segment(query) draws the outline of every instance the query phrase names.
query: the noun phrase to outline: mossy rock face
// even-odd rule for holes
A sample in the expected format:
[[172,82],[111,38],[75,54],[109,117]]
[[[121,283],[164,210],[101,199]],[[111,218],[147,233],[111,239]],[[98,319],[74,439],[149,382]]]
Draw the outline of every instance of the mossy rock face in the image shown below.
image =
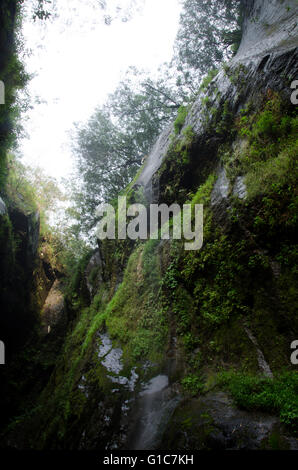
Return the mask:
[[36,260],[38,246],[39,242],[40,226],[40,222],[39,213],[37,212],[27,214],[16,208],[10,211],[10,218],[13,228],[14,236],[17,240],[16,260],[18,264],[28,272],[28,274],[32,273]]
[[8,215],[4,215],[0,217],[0,267],[1,277],[7,281],[11,276],[15,260],[13,233],[12,225]]
[[0,217],[0,274],[1,278],[0,301],[0,305],[1,315],[0,320],[2,340],[7,342],[8,353],[11,354],[16,351],[27,341],[35,326],[38,316],[38,300],[40,297],[40,291],[36,291],[38,274],[37,273],[41,267],[37,257],[37,251],[39,235],[39,217],[35,214],[28,215],[20,211],[16,210],[9,214],[6,214]]
[[250,413],[234,407],[230,398],[224,392],[211,392],[206,395],[196,399],[186,400],[179,405],[172,416],[165,432],[161,446],[161,449],[190,451],[195,450],[246,450],[279,448],[284,450],[298,447],[298,440],[288,437],[276,417],[260,413]]
[[[258,348],[274,373],[284,368],[290,369],[290,345],[297,330],[297,250],[296,241],[297,219],[297,197],[295,171],[297,119],[290,98],[289,76],[297,71],[296,52],[281,52],[279,56],[245,67],[236,63],[224,68],[213,81],[210,73],[191,109],[181,108],[170,139],[168,129],[163,136],[160,152],[155,147],[154,152],[160,159],[145,187],[141,189],[142,174],[137,176],[125,193],[130,203],[145,202],[150,184],[152,201],[160,203],[204,204],[204,243],[202,249],[191,253],[184,251],[182,243],[162,241],[103,240],[99,243],[97,260],[89,253],[79,262],[66,295],[66,319],[56,326],[57,343],[48,335],[46,344],[26,349],[10,378],[12,383],[25,363],[29,378],[13,387],[13,400],[22,404],[23,408],[10,429],[7,440],[22,448],[55,449],[106,449],[122,443],[121,406],[127,398],[126,389],[115,392],[114,386],[96,353],[97,334],[107,328],[115,347],[123,349],[123,373],[126,378],[134,366],[142,382],[141,367],[147,359],[159,370],[170,357],[179,364],[167,373],[176,386],[179,381],[189,394],[177,407],[168,424],[161,447],[168,450],[239,449],[285,449],[298,447],[296,439],[287,436],[277,417],[255,410],[280,411],[276,403],[285,405],[279,418],[286,424],[296,421],[296,388],[287,386],[289,379],[262,388],[263,378],[259,376]],[[38,219],[10,206],[11,221],[5,213],[0,221],[0,273],[5,275],[0,304],[9,306],[5,319],[11,319],[10,330],[14,333],[15,322],[21,335],[38,325],[37,316],[51,280],[40,260],[34,265],[38,236]],[[228,389],[236,403],[250,412],[236,408],[227,393],[219,390],[218,372],[233,369],[243,375]],[[0,149],[0,183],[5,179],[4,148]],[[245,197],[234,189],[239,179],[245,186]],[[5,416],[7,399],[0,404],[5,419],[14,415],[14,408]],[[24,404],[21,391],[30,389],[30,396]],[[0,115],[0,132],[8,117]],[[37,383],[31,398],[35,377]],[[36,267],[34,280],[31,274]]]

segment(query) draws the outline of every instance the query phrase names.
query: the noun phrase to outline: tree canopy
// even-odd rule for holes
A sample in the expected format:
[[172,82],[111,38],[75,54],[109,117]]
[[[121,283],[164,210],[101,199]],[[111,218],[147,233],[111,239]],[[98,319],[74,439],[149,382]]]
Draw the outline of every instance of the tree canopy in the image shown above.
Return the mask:
[[201,75],[207,72],[211,68],[216,68],[222,61],[230,58],[236,50],[241,39],[241,28],[242,24],[241,7],[241,1],[237,0],[226,0],[219,2],[216,0],[185,0],[181,16],[180,23],[175,45],[178,62],[180,68],[184,67],[198,71]]
[[100,203],[113,199],[131,180],[141,164],[142,160],[149,152],[157,137],[166,124],[175,116],[179,107],[183,102],[184,97],[173,81],[167,81],[164,76],[154,80],[145,73],[131,68],[118,86],[114,93],[110,94],[104,106],[98,107],[86,124],[76,124],[72,137],[72,147],[77,166],[77,175],[76,182],[73,188],[73,195],[76,202],[75,217],[79,218],[88,231],[94,220],[95,209]]
[[[86,124],[77,124],[72,136],[73,150],[77,165],[77,173],[72,191],[75,204],[72,210],[72,214],[88,232],[96,221],[94,216],[96,208],[100,203],[112,200],[131,181],[143,159],[149,152],[157,137],[166,124],[175,119],[179,107],[186,104],[193,99],[202,79],[210,69],[215,69],[222,61],[231,57],[240,41],[241,35],[241,2],[234,0],[225,0],[221,2],[214,0],[185,0],[180,21],[180,25],[175,44],[175,51],[172,61],[160,67],[157,76],[153,76],[147,72],[131,67],[114,92],[109,95],[104,106],[98,107]],[[107,7],[108,2],[102,2],[102,8]]]

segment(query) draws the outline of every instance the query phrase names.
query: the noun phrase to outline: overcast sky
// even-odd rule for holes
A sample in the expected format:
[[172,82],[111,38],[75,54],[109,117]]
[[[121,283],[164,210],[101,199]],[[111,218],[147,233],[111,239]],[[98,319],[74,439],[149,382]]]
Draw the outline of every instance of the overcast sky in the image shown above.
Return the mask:
[[[172,55],[174,39],[177,31],[180,11],[179,0],[139,0],[143,6],[127,23],[115,19],[110,26],[104,25],[102,10],[92,8],[87,0],[58,0],[58,17],[41,25],[28,20],[22,25],[26,48],[32,51],[30,56],[26,58],[27,71],[36,75],[29,84],[30,92],[32,97],[38,96],[45,103],[37,104],[29,111],[25,129],[29,138],[22,141],[20,150],[23,155],[23,163],[36,164],[44,168],[48,174],[59,178],[68,174],[71,169],[72,160],[69,148],[69,138],[68,131],[72,128],[75,121],[86,121],[96,106],[103,103],[107,94],[112,92],[128,67],[133,65],[139,68],[147,68],[153,71],[162,63],[170,59]],[[133,0],[120,0],[125,4]]]

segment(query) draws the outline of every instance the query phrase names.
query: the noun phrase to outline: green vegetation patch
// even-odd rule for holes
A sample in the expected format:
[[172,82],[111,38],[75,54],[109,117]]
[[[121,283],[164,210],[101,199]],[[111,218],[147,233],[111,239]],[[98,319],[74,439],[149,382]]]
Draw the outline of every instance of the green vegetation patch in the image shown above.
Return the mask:
[[160,272],[158,264],[157,247],[160,242],[159,240],[149,240],[145,245],[140,247],[131,255],[125,272],[123,281],[112,300],[109,304],[106,311],[106,323],[110,335],[120,343],[124,351],[124,356],[129,362],[146,358],[153,360],[161,359],[164,350],[165,342],[167,335],[167,324],[162,307],[159,300],[159,294]]
[[219,375],[219,383],[227,387],[231,394],[237,405],[249,410],[258,410],[267,412],[278,413],[282,422],[289,426],[298,433],[298,372],[293,372],[284,372],[272,379],[259,376],[254,376],[231,372],[224,372]]
[[298,144],[297,138],[298,124],[298,119],[295,111],[290,111],[286,108],[280,96],[274,92],[268,92],[261,110],[257,112],[251,112],[251,109],[243,110],[241,116],[237,119],[236,127],[241,143],[233,154],[228,154],[224,159],[229,178],[233,180],[238,175],[246,175],[246,182],[249,199],[258,195],[277,191],[277,186],[288,183],[293,184],[298,170],[297,166]]
[[213,79],[214,78],[216,77],[219,71],[217,70],[219,69],[210,69],[210,70],[207,75],[206,75],[202,81],[201,85],[200,86],[200,90],[206,90]]
[[180,132],[184,124],[186,117],[188,113],[188,107],[184,106],[180,106],[178,110],[178,114],[176,119],[174,122],[174,130],[176,135],[178,135]]
[[186,391],[192,395],[196,395],[204,391],[204,384],[201,378],[194,374],[189,374],[191,375],[188,375],[182,379],[181,383],[185,391]]

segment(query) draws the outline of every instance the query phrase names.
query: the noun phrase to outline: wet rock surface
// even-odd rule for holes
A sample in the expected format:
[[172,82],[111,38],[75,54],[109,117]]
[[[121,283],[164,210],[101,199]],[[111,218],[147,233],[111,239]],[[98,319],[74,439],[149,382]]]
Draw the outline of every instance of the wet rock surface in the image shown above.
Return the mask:
[[[243,38],[238,51],[237,57],[242,59],[256,58],[261,56],[265,57],[273,51],[275,53],[279,51],[282,52],[292,47],[297,47],[298,43],[297,36],[298,32],[297,17],[297,2],[294,0],[283,2],[279,0],[273,0],[269,2],[264,2],[264,0],[255,0],[254,2],[246,0],[246,11],[247,19],[244,23],[244,29]],[[263,60],[263,68],[267,62]]]
[[20,240],[20,247],[18,251],[18,261],[20,265],[24,267],[30,272],[33,268],[36,258],[38,245],[39,241],[40,227],[40,217],[38,212],[27,214],[17,209],[10,210],[10,217],[15,233],[19,236]]
[[[122,347],[113,343],[108,333],[92,329],[92,338],[84,352],[85,338],[81,331],[73,340],[80,361],[75,372],[70,374],[73,388],[66,391],[71,397],[64,411],[68,418],[61,441],[54,427],[44,447],[74,449],[153,449],[185,450],[218,449],[260,449],[267,448],[298,449],[297,439],[286,434],[277,417],[262,413],[244,411],[234,406],[232,401],[226,393],[217,391],[196,398],[188,397],[183,399],[177,383],[188,369],[185,365],[182,374],[176,374],[176,334],[172,325],[170,358],[166,357],[163,364],[155,368],[153,364],[126,365]],[[165,186],[169,186],[170,198],[175,199],[179,193],[185,191],[181,199],[185,202],[187,193],[197,189],[201,184],[200,175],[205,166],[211,171],[217,172],[217,179],[211,194],[211,207],[216,220],[222,228],[228,223],[227,211],[231,205],[232,195],[240,199],[246,199],[245,175],[238,176],[230,182],[226,169],[219,165],[217,153],[220,144],[224,143],[233,149],[246,145],[245,139],[235,142],[226,142],[226,133],[216,129],[219,118],[211,110],[219,111],[221,117],[224,109],[234,119],[249,101],[256,99],[260,93],[264,96],[269,89],[280,91],[288,101],[291,91],[288,79],[297,75],[296,27],[293,21],[296,3],[292,0],[286,3],[275,0],[271,3],[258,0],[246,4],[249,13],[240,50],[229,66],[223,67],[206,90],[201,90],[190,110],[181,133],[173,138],[183,140],[183,130],[190,126],[194,133],[190,157],[191,176],[188,181],[174,180],[176,160],[173,164],[172,174],[163,169],[163,163],[167,163],[172,142],[173,125],[169,126],[160,136],[145,163],[143,170],[136,183],[142,189],[148,203],[164,202]],[[103,258],[100,249],[94,252],[84,273],[84,284],[88,298],[94,297],[106,274],[104,268],[108,268],[108,255]],[[243,334],[243,341],[253,353],[258,371],[271,378],[271,358],[255,330],[247,330]],[[44,307],[44,330],[47,334],[63,314],[61,297],[55,284]],[[27,252],[32,256],[36,249],[37,223],[33,216],[30,230],[25,219],[16,215],[14,223],[24,224],[24,233],[30,233],[20,252],[27,261]],[[59,380],[63,382],[68,366],[66,358],[61,367]],[[280,274],[280,267],[272,260],[270,265],[276,279]],[[241,355],[236,354],[236,362],[248,357],[246,348],[240,349]],[[224,352],[227,366],[231,355],[228,349]],[[260,329],[265,332],[263,310],[260,315],[262,323]],[[232,327],[230,323],[224,334],[226,340]],[[56,414],[55,407],[52,418],[55,426]],[[209,98],[209,106],[204,106],[205,99]],[[141,267],[136,272],[141,278],[142,273]],[[164,269],[168,266],[168,260],[164,260]],[[199,349],[194,351],[194,360]],[[245,303],[253,302],[249,297]],[[175,184],[177,193],[172,191]]]
[[226,174],[224,167],[220,167],[217,173],[218,174],[217,179],[211,194],[211,205],[213,209],[214,215],[218,223],[225,224],[227,220],[226,216],[226,212],[229,206],[229,201],[228,197],[229,193],[229,181]]
[[209,392],[207,395],[182,402],[175,411],[168,425],[162,441],[161,447],[173,450],[248,450],[279,448],[284,449],[298,449],[298,440],[287,435],[281,425],[278,418],[266,414],[241,410],[234,406],[232,400],[223,392]]
[[97,248],[92,255],[88,264],[86,268],[85,275],[87,288],[91,297],[93,297],[100,285],[103,280],[104,266],[104,262],[102,258],[101,253],[99,248]]
[[245,199],[247,195],[246,184],[245,186],[244,177],[242,176],[237,176],[235,182],[233,189],[233,195],[237,196],[240,199]]
[[256,349],[257,353],[258,364],[260,369],[264,375],[268,377],[273,378],[273,375],[269,365],[266,360],[262,351],[255,337],[251,331],[247,326],[244,326],[244,329],[252,343],[253,343]]
[[169,384],[169,378],[164,375],[158,375],[152,379],[146,384],[141,392],[133,409],[132,422],[130,427],[131,429],[126,446],[128,449],[137,450],[147,450],[158,449],[167,424],[171,416],[181,399],[175,388]]
[[103,392],[98,388],[94,388],[84,373],[78,384],[78,389],[86,398],[86,414],[94,413],[87,419],[84,414],[84,423],[88,422],[88,426],[84,425],[80,440],[79,449],[103,449],[107,450],[126,449],[142,450],[158,448],[169,419],[181,400],[180,394],[176,384],[171,382],[171,378],[177,370],[172,357],[165,364],[161,373],[154,376],[156,365],[147,361],[137,367],[125,368],[123,362],[123,352],[121,348],[114,347],[110,335],[106,332],[97,334],[96,356],[102,367],[107,381],[110,382],[110,393]]
[[49,292],[42,310],[41,316],[42,320],[42,330],[43,334],[49,334],[53,328],[60,322],[62,317],[64,313],[64,296],[61,290],[60,284],[59,280],[55,280],[54,284]]
[[[229,65],[220,69],[218,74],[212,81],[207,90],[202,90],[193,104],[187,116],[179,137],[183,139],[183,131],[190,126],[195,135],[195,160],[194,164],[198,169],[205,161],[207,156],[210,161],[224,137],[210,138],[210,125],[216,125],[216,119],[212,115],[212,109],[222,109],[228,103],[229,112],[236,114],[246,105],[249,100],[257,99],[258,95],[270,89],[275,90],[290,98],[291,90],[288,77],[296,78],[298,71],[298,36],[297,15],[298,11],[297,2],[293,0],[288,2],[256,0],[246,4],[246,17],[243,36],[239,50]],[[142,186],[148,203],[164,202],[159,197],[163,192],[160,186],[164,184],[157,172],[166,159],[172,142],[169,135],[175,135],[171,124],[161,135],[149,155],[143,170],[136,184]],[[246,193],[243,176],[235,182],[234,194],[241,199],[245,199]],[[203,102],[208,98],[208,108]]]
[[153,176],[160,167],[166,154],[170,144],[170,136],[173,130],[173,125],[171,124],[163,131],[157,141],[149,155],[144,166],[144,168],[141,174],[137,180],[136,185],[141,185],[144,189],[145,196],[148,202],[151,203],[154,201],[154,197]]
[[0,196],[0,215],[2,216],[6,214],[7,212],[7,208],[5,203]]

